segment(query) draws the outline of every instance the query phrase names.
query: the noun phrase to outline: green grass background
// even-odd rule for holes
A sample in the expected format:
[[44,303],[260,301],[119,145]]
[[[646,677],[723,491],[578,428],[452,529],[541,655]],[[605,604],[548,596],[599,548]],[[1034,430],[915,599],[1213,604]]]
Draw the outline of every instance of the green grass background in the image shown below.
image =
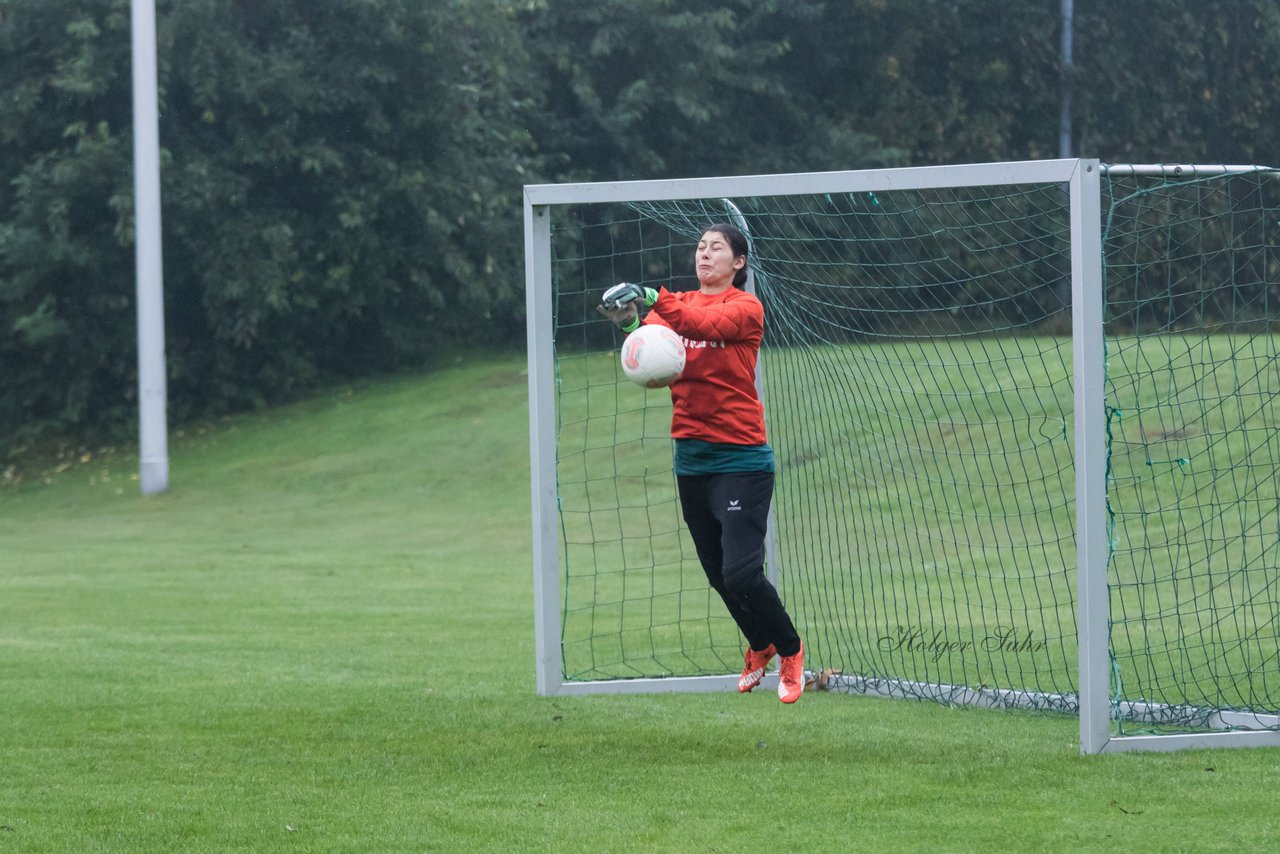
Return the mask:
[[1075,719],[813,693],[787,708],[768,693],[541,698],[534,694],[526,388],[519,357],[474,359],[435,373],[334,391],[306,403],[174,434],[170,493],[141,498],[128,454],[91,454],[66,470],[0,493],[0,851],[506,851],[1187,850],[1266,850],[1280,842],[1273,786],[1279,753],[1269,749],[1079,757]]

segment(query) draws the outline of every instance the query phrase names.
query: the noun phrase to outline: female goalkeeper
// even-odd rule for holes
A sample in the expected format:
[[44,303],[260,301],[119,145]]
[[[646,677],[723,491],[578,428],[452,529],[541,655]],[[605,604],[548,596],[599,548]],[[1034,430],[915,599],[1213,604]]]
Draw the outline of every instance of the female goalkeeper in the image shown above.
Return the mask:
[[683,515],[705,573],[745,637],[748,645],[737,690],[747,693],[760,683],[773,656],[781,655],[779,693],[782,703],[794,703],[803,692],[803,644],[777,592],[764,573],[764,540],[774,481],[774,454],[766,440],[763,408],[755,389],[755,366],[763,335],[763,307],[757,298],[740,289],[746,278],[748,244],[743,234],[731,224],[718,223],[704,230],[694,256],[700,290],[676,293],[622,283],[605,292],[599,311],[626,333],[639,327],[643,310],[652,309],[643,322],[667,325],[684,338],[688,358],[682,377],[670,386],[674,409],[672,431],[675,447],[675,470]]

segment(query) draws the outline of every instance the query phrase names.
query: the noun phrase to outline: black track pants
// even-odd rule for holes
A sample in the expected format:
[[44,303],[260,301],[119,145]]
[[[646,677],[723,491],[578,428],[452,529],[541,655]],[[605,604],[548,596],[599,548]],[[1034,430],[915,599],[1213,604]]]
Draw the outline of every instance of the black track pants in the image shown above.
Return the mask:
[[721,597],[752,649],[761,650],[773,644],[780,655],[793,655],[800,650],[800,638],[775,589],[764,574],[764,542],[774,480],[772,472],[746,472],[708,475],[679,476],[677,480],[684,519],[690,531],[697,554],[712,587]]

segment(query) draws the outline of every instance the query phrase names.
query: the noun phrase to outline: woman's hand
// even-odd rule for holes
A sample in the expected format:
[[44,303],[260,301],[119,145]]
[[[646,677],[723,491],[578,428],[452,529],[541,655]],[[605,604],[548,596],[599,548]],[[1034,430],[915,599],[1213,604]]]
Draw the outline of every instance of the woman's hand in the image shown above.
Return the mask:
[[602,297],[602,304],[607,308],[617,308],[627,303],[641,302],[647,308],[655,305],[659,295],[657,290],[636,284],[623,282],[616,285],[607,290]]
[[638,309],[634,300],[617,307],[609,307],[604,304],[597,306],[597,312],[624,331],[629,332],[638,327],[639,323]]
[[641,308],[651,307],[658,300],[658,293],[655,289],[624,282],[611,287],[603,294],[601,305],[597,307],[597,312],[612,322],[623,331],[629,333],[639,326]]

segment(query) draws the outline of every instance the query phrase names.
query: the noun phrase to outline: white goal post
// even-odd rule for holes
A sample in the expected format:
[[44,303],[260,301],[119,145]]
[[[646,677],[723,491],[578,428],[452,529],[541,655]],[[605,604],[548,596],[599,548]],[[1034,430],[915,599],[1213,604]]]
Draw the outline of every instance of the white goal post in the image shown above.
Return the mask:
[[[972,252],[1001,259],[1000,282],[1015,282],[1025,271],[1037,270],[1028,291],[1042,294],[1060,287],[1063,300],[1062,324],[1069,318],[1069,339],[1060,332],[1062,365],[1045,370],[1059,389],[1066,389],[1062,416],[1019,412],[1009,419],[1022,425],[1041,448],[1050,444],[1069,457],[1058,473],[1072,489],[1052,509],[1056,519],[1071,516],[1052,547],[1074,557],[1062,580],[1032,581],[1026,576],[1000,578],[986,565],[967,571],[947,564],[942,555],[952,556],[966,548],[976,554],[1024,562],[1040,545],[966,543],[975,530],[950,532],[930,543],[933,522],[907,520],[922,548],[937,550],[939,566],[928,568],[933,578],[956,572],[948,582],[978,598],[991,589],[1002,597],[990,616],[975,615],[979,605],[960,607],[953,591],[913,595],[900,569],[890,567],[882,578],[861,577],[847,546],[836,547],[830,562],[842,565],[841,591],[822,591],[822,580],[793,581],[800,562],[786,551],[787,523],[778,522],[779,549],[770,549],[769,570],[780,578],[785,599],[794,582],[796,596],[802,599],[800,632],[835,632],[847,617],[804,619],[806,614],[828,607],[824,600],[869,602],[870,611],[880,610],[878,586],[901,586],[889,598],[896,602],[931,597],[932,604],[911,613],[926,613],[927,628],[912,626],[903,615],[882,615],[890,631],[898,620],[896,640],[879,627],[881,650],[897,645],[893,654],[921,665],[898,673],[856,672],[846,659],[841,668],[818,673],[829,686],[852,692],[931,699],[984,706],[1042,708],[1079,713],[1081,753],[1176,749],[1185,747],[1280,745],[1280,718],[1252,709],[1238,713],[1227,709],[1183,709],[1181,703],[1115,694],[1112,607],[1161,594],[1152,588],[1119,588],[1108,583],[1117,537],[1116,511],[1122,499],[1109,503],[1108,483],[1116,477],[1111,458],[1114,448],[1131,438],[1121,430],[1119,404],[1109,400],[1108,352],[1123,362],[1126,345],[1135,347],[1137,361],[1150,360],[1142,341],[1131,345],[1128,331],[1110,352],[1106,324],[1108,290],[1104,238],[1108,215],[1105,205],[1107,176],[1177,181],[1270,171],[1251,166],[1104,165],[1090,158],[738,177],[525,186],[524,209],[536,661],[536,689],[540,695],[674,691],[728,691],[736,685],[737,673],[722,663],[718,640],[710,640],[706,653],[691,636],[703,630],[687,614],[704,607],[692,585],[670,579],[682,574],[678,525],[669,521],[670,490],[655,476],[651,462],[663,453],[660,400],[644,404],[657,413],[639,407],[640,390],[611,387],[612,349],[584,314],[592,296],[615,282],[594,276],[635,269],[637,278],[652,276],[654,282],[680,275],[681,248],[678,236],[690,234],[685,222],[709,222],[703,211],[723,211],[721,218],[741,225],[753,238],[752,272],[769,318],[813,309],[814,339],[802,347],[825,358],[838,351],[859,350],[882,365],[944,353],[961,361],[975,357],[983,364],[992,364],[1045,397],[1053,396],[1039,367],[1023,369],[1011,354],[1029,352],[1051,364],[1060,352],[1048,332],[1049,321],[1038,315],[1006,338],[1014,344],[990,344],[995,335],[974,324],[989,323],[1002,334],[1006,327],[1006,304],[1025,297],[966,283],[973,277],[966,261],[953,257],[955,243],[940,232],[980,227],[991,236]],[[787,236],[788,245],[800,246],[814,269],[847,264],[811,248],[825,241],[855,243],[862,270],[886,277],[873,294],[855,282],[838,295],[814,286],[807,308],[771,303],[787,288],[792,267],[781,261],[770,267],[770,238],[780,243],[784,237],[755,228],[768,208],[771,222],[815,222],[826,231]],[[966,502],[965,487],[949,475],[945,462],[963,452],[962,442],[979,440],[980,429],[964,428],[932,407],[892,416],[910,432],[882,437],[885,448],[913,448],[917,435],[946,433],[932,450],[931,468],[908,473],[899,506],[904,511],[928,504],[930,512],[946,514],[948,501]],[[800,388],[795,378],[840,373],[835,382],[852,384],[854,399],[885,391],[883,409],[913,394],[928,407],[959,400],[966,405],[983,392],[943,385],[940,378],[921,391],[921,380],[907,375],[891,389],[884,380],[831,369],[828,362],[821,367],[778,378],[777,388],[765,383],[763,391],[772,442],[776,429],[786,438],[790,423],[831,422],[830,413],[816,409],[789,416],[782,408],[822,392]],[[1012,620],[1059,612],[1063,609],[1060,649],[1075,653],[1066,672],[1043,678],[1036,670],[1050,667],[1016,649],[1008,661],[996,662],[990,626],[1000,623],[1010,649],[1019,630],[1027,650],[1043,640],[1041,626],[1009,626]],[[1002,455],[1020,454],[1030,461],[1041,450],[991,448],[975,483],[999,474],[1017,484],[1028,483]],[[884,334],[886,317],[904,312],[903,305],[876,302],[895,286],[921,305],[909,331]],[[768,353],[784,371],[802,345],[780,333],[773,340],[766,334],[762,370],[772,383],[775,377]],[[835,214],[796,211],[786,199],[815,199],[858,220],[856,240],[835,233],[841,227]],[[812,464],[814,440],[784,442],[779,454],[781,479],[789,464],[796,470]],[[891,267],[909,264],[908,254],[923,245],[937,248],[927,275],[912,267],[907,284],[893,285]],[[1117,726],[1118,721],[1160,724],[1167,717],[1195,721],[1190,731],[1135,734]],[[593,211],[620,205],[639,212],[634,219],[557,219],[568,211]],[[1124,328],[1138,334],[1154,328],[1148,318],[1157,302],[1144,294],[1133,301],[1136,320]],[[1010,502],[995,527],[1018,541],[1023,511]],[[796,494],[817,502],[834,491],[820,474],[806,484],[795,483]],[[1027,683],[991,684],[988,672],[1010,672],[1011,667],[1024,667],[1032,676]],[[846,315],[856,315],[873,325],[832,335],[827,325]],[[678,237],[649,251],[648,229],[651,218]],[[657,628],[636,622],[647,607],[650,614],[669,606],[677,616]],[[1272,390],[1253,384],[1239,392],[1270,413]],[[1162,217],[1152,242],[1171,241],[1180,225],[1176,217]],[[817,511],[829,514],[820,527],[855,527],[839,508]],[[644,664],[625,664],[633,646],[665,644],[671,649],[657,652],[646,646]],[[855,445],[868,440],[851,426],[826,444]],[[1232,326],[1213,326],[1215,333],[1234,340],[1247,325],[1241,313]],[[1051,224],[1026,230],[1015,223],[1020,211]],[[1160,327],[1161,340],[1182,334],[1189,323],[1179,314],[1178,326]],[[949,377],[975,373],[963,364],[938,364]],[[990,510],[986,504],[953,511],[971,520]],[[648,521],[644,538],[632,536],[631,523],[640,518]],[[995,502],[1022,487],[995,485]],[[1000,208],[977,227],[975,209]],[[1061,257],[1042,272],[1044,247]],[[999,418],[1007,400],[981,404]],[[1251,339],[1255,348],[1270,347],[1268,331]],[[588,554],[594,568],[590,578],[578,573]],[[898,542],[890,559],[899,561],[908,549]],[[920,210],[935,202],[944,213],[923,215]],[[1175,430],[1167,429],[1167,442],[1188,441]],[[643,594],[663,601],[661,608],[640,602]],[[955,670],[941,665],[953,652],[958,656]],[[1032,601],[1034,595],[1060,600],[1048,606]],[[990,446],[1002,442],[994,428],[985,440]],[[885,470],[901,473],[905,464],[896,459]],[[924,488],[937,488],[937,498],[924,499]],[[942,281],[945,270],[956,270],[954,281]],[[1147,279],[1145,269],[1131,273],[1135,281]],[[999,393],[1008,394],[1013,380],[1003,381]],[[599,604],[583,604],[579,596],[596,597]],[[623,661],[613,671],[599,661]],[[1043,583],[1051,593],[1037,593],[1032,585]],[[575,665],[568,665],[570,644],[574,644]],[[937,323],[957,324],[938,334]],[[910,373],[920,370],[915,362],[903,369]],[[704,634],[716,635],[720,630],[713,624]],[[973,631],[972,638],[946,632]],[[1029,203],[1022,190],[1038,195]],[[1258,250],[1266,259],[1270,243]],[[627,568],[645,566],[646,575]],[[858,470],[859,463],[850,461],[848,471]],[[774,504],[787,501],[781,490]],[[1062,435],[1049,435],[1054,423]],[[572,460],[564,449],[573,442]],[[697,215],[684,213],[686,202]],[[1149,430],[1141,434],[1150,446]]]

